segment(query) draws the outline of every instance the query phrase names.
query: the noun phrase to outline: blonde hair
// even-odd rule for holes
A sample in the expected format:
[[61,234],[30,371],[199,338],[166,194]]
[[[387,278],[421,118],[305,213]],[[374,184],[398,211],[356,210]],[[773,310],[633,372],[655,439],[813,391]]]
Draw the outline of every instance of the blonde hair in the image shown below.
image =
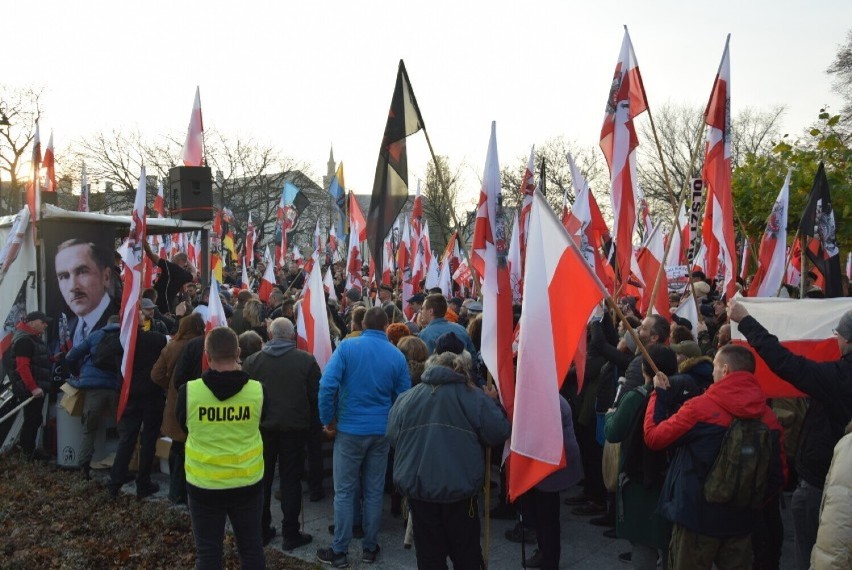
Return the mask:
[[252,328],[257,327],[262,325],[261,317],[262,313],[262,303],[257,299],[249,299],[246,303],[243,312],[243,316],[246,323]]

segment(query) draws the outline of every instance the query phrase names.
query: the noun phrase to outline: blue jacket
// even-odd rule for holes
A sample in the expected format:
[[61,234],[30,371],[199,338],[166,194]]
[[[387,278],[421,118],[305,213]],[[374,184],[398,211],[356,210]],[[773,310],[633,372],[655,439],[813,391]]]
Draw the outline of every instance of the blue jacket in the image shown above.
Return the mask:
[[66,356],[65,361],[71,369],[80,369],[78,377],[71,377],[67,382],[78,389],[109,389],[120,390],[122,382],[120,373],[115,373],[100,369],[93,364],[93,357],[101,340],[107,332],[119,330],[120,324],[108,324],[102,328],[94,330],[80,343],[72,348]]
[[407,362],[404,356],[388,339],[383,331],[367,329],[360,336],[344,340],[333,353],[320,379],[319,398],[319,414],[322,425],[329,425],[336,417],[338,430],[349,435],[384,435],[387,427],[387,419],[391,406],[399,394],[409,389],[411,385]]
[[393,475],[394,483],[404,495],[422,501],[444,503],[460,501],[476,495],[482,487],[485,471],[483,448],[500,445],[509,437],[511,427],[501,407],[480,389],[469,386],[465,377],[444,366],[430,366],[423,374],[419,384],[401,396],[393,406],[388,423],[387,436],[395,449]]
[[437,339],[448,332],[453,332],[465,345],[465,349],[470,353],[475,362],[478,355],[478,353],[464,327],[455,323],[448,321],[444,318],[435,318],[425,327],[419,332],[419,338],[426,344],[430,354],[434,353]]

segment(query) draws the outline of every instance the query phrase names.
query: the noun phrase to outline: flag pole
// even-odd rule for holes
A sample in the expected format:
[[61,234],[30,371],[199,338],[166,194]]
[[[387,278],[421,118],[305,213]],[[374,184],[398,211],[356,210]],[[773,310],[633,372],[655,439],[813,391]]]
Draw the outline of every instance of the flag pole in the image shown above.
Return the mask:
[[[786,279],[787,272],[790,264],[792,260],[793,247],[791,246],[790,256],[785,256],[786,260],[784,268],[782,283],[775,295],[777,298],[779,295],[782,288],[783,290]],[[794,244],[798,241],[799,235],[799,229],[797,229],[796,233],[792,242]],[[800,278],[800,287],[801,285],[801,276]]]

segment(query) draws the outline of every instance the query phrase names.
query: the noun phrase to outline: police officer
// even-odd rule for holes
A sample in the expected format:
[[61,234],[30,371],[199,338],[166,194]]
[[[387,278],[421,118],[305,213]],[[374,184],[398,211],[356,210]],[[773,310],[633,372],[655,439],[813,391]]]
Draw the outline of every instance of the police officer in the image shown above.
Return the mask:
[[205,337],[204,348],[209,367],[200,379],[192,380],[179,388],[176,410],[177,421],[188,434],[185,446],[185,465],[188,500],[197,555],[196,569],[221,568],[225,517],[229,518],[236,538],[242,569],[265,568],[261,527],[261,513],[263,505],[263,478],[264,472],[263,445],[259,428],[265,403],[263,386],[240,369],[240,351],[236,334],[226,326],[212,329]]

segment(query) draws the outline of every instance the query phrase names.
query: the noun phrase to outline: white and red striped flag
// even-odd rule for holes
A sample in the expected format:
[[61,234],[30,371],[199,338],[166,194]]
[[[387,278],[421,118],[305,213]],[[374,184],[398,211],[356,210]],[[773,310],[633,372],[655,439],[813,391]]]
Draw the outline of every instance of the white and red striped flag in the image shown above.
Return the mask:
[[[520,263],[519,270],[522,282],[526,252],[527,231],[534,193],[536,189],[536,184],[534,178],[534,145],[530,149],[530,154],[527,165],[524,171],[519,191],[521,195],[520,215],[518,218],[518,233],[520,256]],[[519,293],[522,294],[522,288]]]
[[124,270],[123,275],[123,290],[121,304],[120,341],[124,351],[121,364],[121,370],[123,381],[117,408],[117,420],[120,420],[127,403],[129,396],[135,356],[135,349],[139,318],[138,304],[142,290],[143,252],[143,244],[147,238],[146,215],[146,203],[147,181],[145,167],[142,166],[132,211],[128,238],[123,253]]
[[55,155],[53,139],[53,133],[52,129],[44,155],[42,165],[46,169],[45,184],[44,192],[57,192],[57,186],[55,170]]
[[334,284],[332,273],[332,267],[330,266],[326,269],[323,280],[324,289],[330,300],[338,300]]
[[389,235],[385,240],[383,249],[384,259],[382,266],[381,284],[386,285],[392,285],[392,275],[394,266],[393,249],[393,244],[392,239]]
[[90,194],[90,190],[85,163],[83,161],[81,175],[81,187],[80,198],[78,207],[78,211],[83,212],[88,212],[90,208],[89,204]]
[[346,289],[348,290],[354,287],[363,288],[365,284],[362,273],[363,261],[361,253],[361,243],[367,240],[367,234],[366,221],[354,193],[349,192],[349,240],[347,254],[347,278]]
[[745,282],[748,276],[749,264],[749,253],[750,241],[748,236],[743,236],[741,256],[740,271],[739,277]]
[[[297,342],[297,347],[313,354],[317,361],[321,370],[323,370],[331,356],[332,350],[327,310],[323,288],[323,282],[320,270],[310,272],[303,291],[303,296],[297,312],[296,327],[298,335]],[[314,257],[314,265],[319,268],[319,261],[315,252]]]
[[[637,255],[637,263],[641,273],[641,277],[644,284],[640,310],[644,313],[650,314],[655,313],[671,320],[668,298],[668,283],[665,270],[661,270],[665,252],[664,238],[661,226],[662,222],[658,222],[652,229],[645,244],[640,249]],[[652,299],[658,276],[660,277],[656,292],[656,297]]]
[[157,214],[157,218],[164,218],[166,213],[165,209],[165,205],[163,183],[162,179],[158,181],[158,186],[157,193],[154,200],[154,210]]
[[[811,360],[822,362],[834,361],[840,358],[839,346],[833,331],[838,325],[838,321],[847,311],[852,310],[852,298],[847,297],[818,299],[788,299],[768,297],[755,298],[755,297],[743,298],[738,296],[737,299],[760,324],[779,339],[782,345],[795,354],[804,356]],[[782,380],[769,370],[764,361],[755,355],[757,364],[755,376],[762,387],[766,398],[778,398],[799,397],[804,396],[790,384]],[[749,347],[735,323],[731,323],[731,336],[733,343]]]
[[208,304],[208,309],[205,316],[205,330],[208,332],[214,328],[228,325],[225,311],[221,301],[220,292],[220,284],[215,278],[211,278],[210,290]]
[[475,224],[470,263],[482,278],[483,322],[481,345],[482,360],[493,376],[504,407],[511,420],[513,413],[515,388],[512,344],[513,334],[512,295],[508,263],[508,246],[502,214],[502,203],[500,177],[496,138],[496,122],[491,123],[491,132]]
[[666,262],[667,267],[672,266],[687,265],[686,254],[684,250],[684,244],[689,244],[689,228],[687,207],[685,203],[678,217],[678,225],[681,229],[679,234],[676,227],[673,227],[669,237],[672,242]]
[[250,282],[246,266],[245,257],[242,264],[241,281],[241,285],[243,289],[247,289],[250,285]]
[[630,273],[633,237],[637,226],[636,203],[634,188],[637,180],[636,171],[636,149],[639,143],[633,120],[647,109],[647,101],[638,65],[626,25],[624,37],[606,105],[605,116],[600,138],[600,145],[610,170],[612,190],[611,198],[613,210],[617,261],[621,282],[627,282]]
[[182,159],[185,166],[203,166],[203,125],[200,98],[200,88],[197,87],[189,124],[185,141],[182,151]]
[[769,216],[761,242],[758,257],[758,266],[756,272],[749,288],[749,296],[754,297],[776,297],[783,283],[785,275],[787,230],[789,194],[789,185],[792,171],[788,170],[787,176]]
[[446,259],[441,265],[438,281],[438,287],[440,287],[442,293],[445,297],[450,298],[452,294],[452,281],[450,267],[450,260]]
[[520,322],[520,340],[518,348],[518,365],[508,473],[509,498],[513,501],[566,463],[560,410],[559,389],[567,374],[580,338],[585,337],[588,318],[606,295],[603,286],[590,269],[574,243],[550,209],[544,197],[538,191],[534,196],[528,235],[526,271],[524,277],[526,289]]
[[522,298],[523,279],[522,262],[522,253],[520,243],[520,219],[516,211],[513,220],[513,224],[508,255],[508,261],[513,300],[516,303],[520,302]]
[[258,298],[265,303],[268,299],[276,283],[276,280],[274,272],[273,264],[267,264],[258,289]]
[[707,202],[702,230],[703,242],[707,248],[705,274],[712,279],[718,274],[720,260],[724,267],[724,280],[721,289],[727,299],[731,299],[736,292],[737,265],[733,213],[733,201],[731,189],[731,143],[729,34],[722,58],[705,114],[705,122],[708,126],[705,159],[702,176],[707,185]]

